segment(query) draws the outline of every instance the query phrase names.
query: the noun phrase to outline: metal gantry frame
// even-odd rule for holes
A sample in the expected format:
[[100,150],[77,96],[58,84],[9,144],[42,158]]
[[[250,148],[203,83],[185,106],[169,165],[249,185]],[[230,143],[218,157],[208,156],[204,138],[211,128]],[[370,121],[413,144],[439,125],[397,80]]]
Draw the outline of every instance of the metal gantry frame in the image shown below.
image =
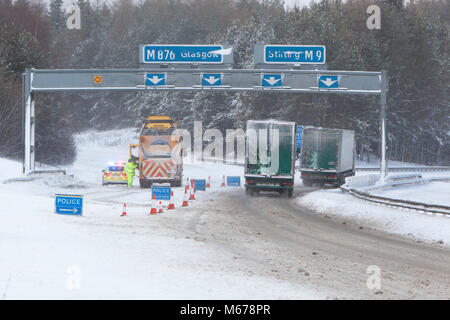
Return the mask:
[[[195,91],[267,92],[286,93],[325,93],[375,95],[380,95],[380,119],[381,141],[380,169],[382,180],[387,174],[386,149],[387,71],[374,72],[360,71],[317,70],[280,69],[270,68],[248,69],[230,69],[192,66],[191,68],[158,68],[120,69],[26,69],[23,78],[23,114],[24,154],[23,169],[25,174],[32,174],[35,170],[35,94],[43,92],[139,91],[146,90]],[[202,86],[201,75],[219,73],[223,76],[222,85],[218,86]],[[331,89],[319,87],[319,80],[320,76],[337,76],[339,80],[339,87]],[[262,75],[282,75],[284,85],[277,87],[263,86]],[[146,86],[145,82],[146,74],[165,74],[165,84],[160,86]]]

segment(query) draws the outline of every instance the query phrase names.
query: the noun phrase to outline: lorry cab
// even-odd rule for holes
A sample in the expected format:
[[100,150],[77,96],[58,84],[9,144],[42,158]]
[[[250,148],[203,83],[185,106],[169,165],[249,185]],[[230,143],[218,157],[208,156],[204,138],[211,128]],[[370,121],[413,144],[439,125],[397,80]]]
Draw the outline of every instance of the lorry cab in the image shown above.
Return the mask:
[[182,160],[182,153],[181,138],[176,131],[178,124],[168,116],[150,116],[143,121],[139,135],[139,144],[134,145],[130,145],[130,156],[134,153],[136,148],[138,151],[139,167],[139,179],[141,187],[150,187],[152,183],[170,183],[174,186],[181,186],[183,165]]

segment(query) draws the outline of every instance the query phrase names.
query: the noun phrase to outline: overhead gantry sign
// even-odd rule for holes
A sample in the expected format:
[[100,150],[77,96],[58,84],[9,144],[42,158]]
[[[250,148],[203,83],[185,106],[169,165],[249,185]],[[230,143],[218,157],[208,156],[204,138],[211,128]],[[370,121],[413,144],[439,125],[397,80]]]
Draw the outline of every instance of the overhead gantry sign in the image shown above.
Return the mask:
[[[35,106],[34,97],[37,92],[133,91],[150,90],[197,91],[201,90],[224,91],[244,91],[284,93],[326,93],[379,95],[381,107],[381,165],[382,177],[386,174],[386,126],[385,122],[387,85],[386,71],[375,72],[357,71],[340,71],[322,69],[325,62],[325,46],[255,45],[255,63],[258,69],[232,69],[233,59],[231,46],[213,45],[157,45],[141,45],[140,56],[141,67],[136,69],[27,69],[23,76],[23,99],[25,150],[24,157],[24,173],[29,174],[35,170]],[[302,69],[307,65],[309,70]]]

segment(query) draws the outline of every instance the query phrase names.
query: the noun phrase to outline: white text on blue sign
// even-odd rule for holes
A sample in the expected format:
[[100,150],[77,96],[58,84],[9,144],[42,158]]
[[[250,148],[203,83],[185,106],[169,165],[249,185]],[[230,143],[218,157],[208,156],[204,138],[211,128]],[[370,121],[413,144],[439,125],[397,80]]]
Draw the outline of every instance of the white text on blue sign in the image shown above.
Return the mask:
[[264,63],[285,64],[325,64],[325,59],[326,51],[325,46],[314,46],[292,45],[266,45],[264,51]]
[[223,63],[223,56],[221,53],[223,50],[223,46],[219,45],[145,45],[143,48],[143,63],[187,63],[185,64],[193,63],[211,63],[218,64]]

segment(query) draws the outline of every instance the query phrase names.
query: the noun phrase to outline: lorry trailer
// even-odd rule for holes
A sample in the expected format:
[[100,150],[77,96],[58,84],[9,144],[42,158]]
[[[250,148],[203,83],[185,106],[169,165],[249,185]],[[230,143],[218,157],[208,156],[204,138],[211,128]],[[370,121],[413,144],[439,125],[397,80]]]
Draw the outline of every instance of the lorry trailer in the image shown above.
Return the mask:
[[321,185],[327,183],[335,186],[339,186],[345,183],[345,177],[355,175],[355,135],[353,130],[333,129],[307,126],[303,128],[301,152],[300,157],[300,165],[301,177],[305,186],[310,186],[315,183]]
[[294,183],[295,143],[295,123],[275,120],[250,120],[247,122],[246,143],[246,149],[245,170],[244,174],[245,180],[245,189],[247,195],[253,195],[262,191],[275,191],[286,197],[292,197],[293,193]]

